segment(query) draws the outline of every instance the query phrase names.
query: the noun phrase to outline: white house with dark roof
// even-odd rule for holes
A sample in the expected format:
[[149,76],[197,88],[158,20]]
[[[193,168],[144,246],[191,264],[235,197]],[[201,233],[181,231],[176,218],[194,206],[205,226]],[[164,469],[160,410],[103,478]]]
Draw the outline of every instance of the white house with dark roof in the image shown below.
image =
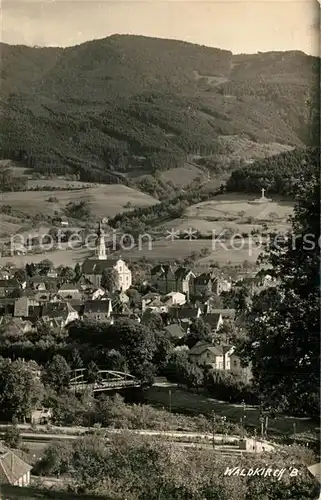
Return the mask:
[[230,356],[234,349],[233,347],[226,345],[218,345],[216,346],[210,343],[202,342],[198,342],[193,348],[189,350],[189,357],[191,361],[200,366],[210,366],[217,370],[230,370]]
[[6,447],[0,442],[0,485],[24,486],[28,486],[30,483],[30,474],[32,467],[24,461],[10,449]]
[[184,306],[186,303],[186,295],[180,292],[171,292],[162,297],[162,301],[167,307],[168,308],[174,306]]

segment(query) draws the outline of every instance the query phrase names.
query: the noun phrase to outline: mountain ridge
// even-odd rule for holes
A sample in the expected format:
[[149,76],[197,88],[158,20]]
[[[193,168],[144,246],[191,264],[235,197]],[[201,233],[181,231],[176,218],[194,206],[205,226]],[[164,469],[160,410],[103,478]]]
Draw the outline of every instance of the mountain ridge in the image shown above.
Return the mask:
[[316,107],[320,59],[297,51],[275,52],[233,55],[231,51],[174,40],[130,35],[113,35],[106,38],[64,48],[49,47],[37,48],[19,45],[1,44],[2,61],[1,74],[1,110],[0,151],[1,157],[22,160],[30,167],[42,172],[66,173],[77,172],[83,180],[111,182],[136,168],[142,168],[151,173],[182,166],[189,155],[211,156],[217,154],[219,137],[241,135],[259,143],[278,143],[301,148],[311,143],[312,108]]

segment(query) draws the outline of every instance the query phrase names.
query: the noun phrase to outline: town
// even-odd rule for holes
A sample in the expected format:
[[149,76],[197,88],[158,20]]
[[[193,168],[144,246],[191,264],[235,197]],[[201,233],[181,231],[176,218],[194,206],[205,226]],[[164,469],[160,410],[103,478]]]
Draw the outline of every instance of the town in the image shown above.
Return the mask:
[[319,16],[295,1],[290,10],[284,2],[242,2],[3,2],[1,56],[0,199],[0,500],[307,500],[321,500],[320,447],[320,59],[316,41],[320,34]]

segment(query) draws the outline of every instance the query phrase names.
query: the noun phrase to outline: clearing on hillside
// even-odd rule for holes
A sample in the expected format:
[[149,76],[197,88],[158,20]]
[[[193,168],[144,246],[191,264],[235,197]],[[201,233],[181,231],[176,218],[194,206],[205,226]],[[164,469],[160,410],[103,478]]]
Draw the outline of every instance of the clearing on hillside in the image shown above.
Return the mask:
[[[55,212],[63,210],[69,202],[78,202],[83,201],[88,202],[92,215],[96,217],[112,217],[125,210],[125,205],[129,202],[134,206],[143,206],[156,204],[159,201],[149,195],[123,185],[116,184],[114,185],[103,185],[86,189],[73,190],[69,191],[52,191],[18,192],[2,193],[0,200],[0,208],[4,205],[10,205],[16,216],[23,217],[27,214],[33,216],[40,213],[46,215],[53,216]],[[55,201],[49,203],[50,198]]]
[[196,177],[202,178],[204,175],[204,171],[192,164],[187,163],[182,167],[180,167],[167,170],[161,173],[160,177],[162,181],[172,182],[175,186],[182,187],[186,186],[193,182]]
[[222,220],[227,220],[233,218],[247,218],[251,217],[257,221],[274,220],[285,222],[291,214],[293,210],[293,203],[289,201],[284,201],[277,197],[270,202],[259,204],[253,204],[254,199],[261,197],[258,192],[258,196],[238,194],[233,194],[221,195],[212,200],[190,206],[186,211],[185,216],[189,218],[202,218],[206,219],[211,218]]
[[225,230],[230,230],[236,233],[250,233],[253,229],[261,232],[265,223],[270,232],[278,231],[283,232],[289,228],[288,218],[293,213],[293,202],[278,200],[261,204],[252,204],[250,201],[256,197],[250,195],[236,194],[229,194],[227,195],[220,195],[211,200],[192,205],[186,209],[184,216],[167,222],[158,229],[161,232],[173,230],[183,232],[189,229],[197,230],[202,234],[211,234],[214,230],[216,235]]

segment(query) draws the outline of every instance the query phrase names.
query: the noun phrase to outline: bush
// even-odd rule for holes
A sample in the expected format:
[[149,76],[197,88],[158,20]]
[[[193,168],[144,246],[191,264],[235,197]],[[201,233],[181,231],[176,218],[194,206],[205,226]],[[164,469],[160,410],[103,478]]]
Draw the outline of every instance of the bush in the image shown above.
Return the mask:
[[253,388],[250,384],[246,384],[232,374],[216,370],[209,370],[205,376],[205,386],[209,393],[215,398],[231,402],[239,402],[243,401],[248,404],[254,405],[259,403],[258,397]]
[[18,427],[14,425],[7,427],[6,431],[5,432],[3,440],[5,445],[10,448],[19,448],[21,444],[21,435]]

